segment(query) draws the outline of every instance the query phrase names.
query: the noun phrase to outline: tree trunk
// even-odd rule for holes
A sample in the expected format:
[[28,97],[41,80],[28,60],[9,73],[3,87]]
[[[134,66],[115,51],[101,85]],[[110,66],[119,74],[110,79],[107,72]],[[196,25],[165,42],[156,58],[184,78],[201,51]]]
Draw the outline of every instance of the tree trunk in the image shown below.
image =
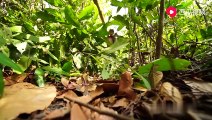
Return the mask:
[[164,5],[165,1],[164,3],[165,0],[161,0],[160,3],[160,11],[159,22],[158,31],[158,35],[156,41],[156,51],[155,58],[158,59],[160,58],[162,44],[162,40],[163,30],[163,26],[164,22],[163,24],[164,16]]

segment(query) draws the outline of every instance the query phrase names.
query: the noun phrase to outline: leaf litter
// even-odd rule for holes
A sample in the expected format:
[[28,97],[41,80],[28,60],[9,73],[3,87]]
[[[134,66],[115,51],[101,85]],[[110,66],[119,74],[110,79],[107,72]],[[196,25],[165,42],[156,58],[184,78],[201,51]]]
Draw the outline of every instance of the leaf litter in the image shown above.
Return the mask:
[[[210,82],[206,82],[199,76],[188,79],[188,73],[176,71],[177,72],[163,72],[157,71],[157,66],[152,65],[148,78],[151,82],[150,82],[152,89],[148,89],[140,85],[140,81],[135,81],[132,77],[132,73],[127,71],[122,73],[120,76],[120,80],[107,81],[92,77],[85,73],[78,77],[72,77],[68,78],[64,77],[61,78],[61,83],[54,86],[48,84],[44,87],[40,88],[31,83],[23,82],[26,77],[25,74],[19,77],[13,76],[18,79],[14,80],[9,80],[14,82],[5,87],[5,92],[3,97],[0,101],[0,119],[20,119],[22,114],[28,114],[28,119],[42,119],[46,120],[57,119],[86,120],[92,119],[93,120],[110,120],[121,119],[126,120],[141,119],[185,119],[183,118],[194,120],[205,118],[205,119],[210,118],[210,104],[212,100],[212,87]],[[12,79],[7,76],[7,80]],[[56,90],[59,86],[61,88]],[[194,104],[198,104],[195,107]]]

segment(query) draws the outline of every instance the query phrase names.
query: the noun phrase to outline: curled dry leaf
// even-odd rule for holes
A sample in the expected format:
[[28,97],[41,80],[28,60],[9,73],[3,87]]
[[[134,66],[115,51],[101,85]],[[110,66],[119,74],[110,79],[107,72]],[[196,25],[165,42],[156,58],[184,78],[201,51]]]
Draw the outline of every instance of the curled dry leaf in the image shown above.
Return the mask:
[[61,84],[62,82],[63,86],[68,87],[69,83],[69,80],[64,77],[61,78]]
[[159,71],[157,71],[157,68],[160,66],[156,65],[153,64],[152,68],[151,69],[149,74],[149,78],[151,85],[152,88],[156,88],[156,87],[160,81],[161,81],[163,77],[163,73]]
[[36,110],[41,110],[45,108],[52,102],[56,95],[56,88],[53,86],[47,86],[43,88],[39,88],[29,83],[19,83],[11,86],[5,87],[5,91],[4,95],[2,99],[0,99],[0,119],[3,120],[13,119],[22,113],[30,113]]
[[131,75],[131,73],[129,72],[124,72],[121,76],[121,80],[119,81],[119,85],[118,96],[122,96],[126,97],[131,100],[134,100],[136,98],[136,94],[132,89],[133,81]]
[[72,98],[76,100],[80,101],[84,103],[87,103],[94,99],[96,97],[102,94],[103,92],[104,94],[103,88],[101,87],[96,87],[98,88],[94,91],[91,91],[88,95],[79,97],[77,95],[76,97],[76,93],[75,95],[72,90],[70,93],[70,91],[67,93],[63,93],[66,95],[63,95],[69,98]]
[[14,83],[19,83],[24,81],[27,76],[27,74],[25,73],[21,74],[13,74],[13,75],[6,78],[5,80],[5,84],[6,86],[16,84]]
[[54,110],[47,114],[44,118],[44,120],[50,120],[61,117],[65,116],[68,112],[69,114],[70,109],[69,111],[69,108],[65,107],[61,109],[58,109]]
[[[182,112],[183,100],[183,98],[179,90],[170,83],[168,82],[164,82],[166,83],[163,83],[160,90],[160,94],[164,97],[163,102],[164,105],[165,103],[165,106],[167,101],[171,101],[173,104],[174,105],[170,107],[173,108],[174,111],[172,111],[170,112],[180,113]],[[166,105],[166,110],[167,108],[167,107]]]
[[117,100],[113,106],[111,107],[124,107],[124,108],[128,106],[129,102],[130,101],[125,98],[123,98],[118,100]]

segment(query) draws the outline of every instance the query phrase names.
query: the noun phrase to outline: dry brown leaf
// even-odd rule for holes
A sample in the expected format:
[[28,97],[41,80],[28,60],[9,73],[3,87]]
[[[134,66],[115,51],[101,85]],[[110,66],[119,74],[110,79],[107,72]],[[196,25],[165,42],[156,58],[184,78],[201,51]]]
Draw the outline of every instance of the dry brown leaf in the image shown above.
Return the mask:
[[61,109],[57,109],[53,111],[52,111],[49,113],[44,117],[44,120],[50,120],[61,117],[65,116],[68,112],[69,114],[70,109],[69,111],[69,108],[66,107]]
[[62,99],[65,97],[63,96],[68,96],[72,98],[73,96],[74,98],[78,97],[75,92],[71,91],[73,90],[68,90],[68,91],[59,96],[58,96],[55,98]]
[[170,83],[168,82],[164,82],[166,83],[163,83],[160,90],[160,94],[165,97],[164,98],[163,102],[165,103],[167,101],[171,101],[173,102],[173,106],[172,106],[174,109],[176,113],[182,112],[183,98],[179,90]]
[[163,77],[163,73],[159,71],[157,71],[157,68],[160,66],[156,65],[153,64],[153,65],[150,71],[149,76],[149,80],[151,81],[150,84],[151,82],[151,86],[152,88],[156,88],[156,87],[160,81],[161,81]]
[[72,94],[73,93],[69,94],[65,94],[66,97],[72,98],[79,101],[84,102],[82,103],[87,103],[94,99],[96,97],[102,94],[103,92],[104,94],[103,88],[101,87],[96,87],[98,88],[94,91],[91,91],[88,95],[79,97]]
[[200,92],[211,93],[212,93],[212,83],[210,82],[203,81],[191,80],[185,80],[185,83],[192,88],[192,92],[195,94],[199,94]]
[[6,86],[16,84],[14,83],[19,83],[24,81],[27,76],[27,74],[25,73],[21,74],[15,74],[6,78],[5,80],[5,84]]
[[71,113],[70,117],[71,115],[70,119],[73,120],[90,120],[88,118],[90,117],[86,115],[86,114],[82,109],[82,107],[77,104],[74,104],[71,109]]
[[138,91],[144,92],[147,91],[147,88],[145,88],[140,85],[140,83],[135,84],[137,83],[135,83],[134,87],[132,88]]
[[63,86],[68,87],[69,83],[69,80],[64,77],[61,78],[61,84],[62,82]]
[[116,101],[116,103],[111,107],[124,107],[124,108],[128,106],[129,102],[130,101],[125,98],[123,98]]
[[53,86],[47,86],[43,88],[39,88],[29,83],[18,83],[20,84],[15,84],[11,86],[7,87],[6,86],[4,91],[5,91],[4,95],[2,99],[0,99],[0,119],[2,120],[13,119],[22,113],[30,113],[36,110],[41,110],[47,107],[52,101],[55,98],[56,94],[56,88]]
[[127,97],[128,99],[133,100],[136,98],[136,94],[135,93],[132,89],[133,81],[131,77],[131,73],[129,72],[124,72],[121,76],[121,78],[119,82],[119,86],[118,95],[121,96]]
[[[94,119],[97,120],[116,120],[114,118],[106,115],[103,115],[99,114],[99,116]],[[112,109],[105,107],[103,103],[100,103],[100,110],[111,112],[116,113],[118,113]]]

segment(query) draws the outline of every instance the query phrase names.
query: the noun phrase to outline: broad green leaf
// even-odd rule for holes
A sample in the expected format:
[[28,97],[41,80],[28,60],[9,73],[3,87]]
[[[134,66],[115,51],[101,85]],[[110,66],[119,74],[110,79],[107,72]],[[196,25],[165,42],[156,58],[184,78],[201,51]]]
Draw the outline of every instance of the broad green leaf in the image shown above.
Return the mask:
[[72,6],[66,6],[64,11],[65,13],[65,17],[69,24],[73,25],[77,27],[81,26],[80,25],[78,21],[78,18],[77,18],[75,13],[71,7]]
[[38,68],[35,70],[36,80],[36,81],[39,87],[44,87],[45,85],[44,75],[44,71],[40,68]]
[[45,1],[54,6],[62,6],[63,5],[63,1],[61,0],[45,0]]
[[32,59],[31,57],[24,56],[20,56],[22,57],[18,60],[17,64],[22,68],[23,72],[24,71],[30,66]]
[[163,58],[156,60],[151,63],[147,64],[143,66],[139,67],[138,72],[139,70],[139,74],[149,73],[153,64],[156,65],[158,65],[159,66],[157,70],[160,71],[178,70],[186,70],[189,65],[191,65],[191,62],[183,59],[177,59],[179,58],[174,59],[168,58]]
[[40,18],[44,21],[57,22],[57,21],[54,15],[50,14],[46,11],[41,11],[36,13],[37,18]]
[[124,48],[129,44],[127,40],[128,39],[121,38],[117,40],[116,39],[115,43],[110,46],[111,47],[105,48],[107,49],[103,52],[108,53],[112,53],[116,51]]
[[0,68],[0,99],[3,95],[4,89],[4,83],[2,71]]
[[79,13],[79,16],[78,16],[80,20],[82,20],[87,19],[93,16],[92,14],[94,9],[94,7],[95,6],[91,5],[86,7]]
[[14,27],[10,27],[10,29],[13,33],[14,32],[22,33],[22,26],[12,26]]
[[123,7],[125,6],[124,3],[117,0],[111,0],[111,4],[112,6]]
[[70,74],[62,70],[62,68],[53,67],[47,66],[45,67],[43,67],[41,68],[47,71],[57,73],[57,74],[70,76]]
[[140,83],[141,84],[148,89],[151,89],[151,86],[149,81],[139,73],[135,71],[134,74],[135,72],[136,76],[142,80]]
[[62,66],[62,70],[64,70],[66,72],[70,72],[71,69],[73,69],[72,62],[69,61],[67,62]]
[[2,53],[0,53],[0,64],[10,67],[14,70],[14,72],[18,73],[19,74],[20,74],[24,71],[20,68],[22,67],[20,67],[15,63],[8,57]]

